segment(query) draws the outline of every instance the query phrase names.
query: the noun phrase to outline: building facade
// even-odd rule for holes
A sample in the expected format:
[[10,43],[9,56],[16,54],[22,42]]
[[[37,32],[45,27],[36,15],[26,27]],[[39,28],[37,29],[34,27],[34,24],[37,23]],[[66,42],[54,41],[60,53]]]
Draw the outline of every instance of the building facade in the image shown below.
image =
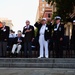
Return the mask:
[[53,7],[50,3],[49,5],[45,0],[39,0],[39,5],[37,10],[36,19],[37,20],[40,18],[47,18],[47,19],[52,17],[52,15],[55,10],[54,4]]
[[10,20],[6,18],[0,18],[1,23],[2,22],[5,22],[7,27],[8,26],[9,26],[11,30],[13,26],[12,20]]

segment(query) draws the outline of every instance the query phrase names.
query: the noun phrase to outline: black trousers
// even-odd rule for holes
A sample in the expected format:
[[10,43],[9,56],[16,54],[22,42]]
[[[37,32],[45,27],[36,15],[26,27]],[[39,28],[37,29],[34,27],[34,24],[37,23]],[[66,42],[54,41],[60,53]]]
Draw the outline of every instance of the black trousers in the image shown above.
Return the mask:
[[[25,57],[32,57],[32,51],[31,44],[32,46],[31,42],[25,42],[24,45],[24,53]],[[28,52],[29,52],[29,53],[28,54]]]
[[55,40],[54,41],[54,49],[56,54],[56,58],[62,58],[63,56],[63,41]]
[[6,55],[7,46],[7,42],[5,42],[1,41],[0,44],[0,57],[3,57],[1,56],[5,57]]

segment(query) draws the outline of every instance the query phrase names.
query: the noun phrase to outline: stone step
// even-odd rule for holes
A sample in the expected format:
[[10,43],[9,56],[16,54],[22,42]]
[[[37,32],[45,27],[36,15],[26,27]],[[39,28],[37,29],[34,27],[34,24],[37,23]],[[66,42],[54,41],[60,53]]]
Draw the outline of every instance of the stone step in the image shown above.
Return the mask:
[[0,68],[70,68],[75,69],[75,63],[2,63],[4,64],[0,64]]
[[9,63],[13,63],[11,62],[16,63],[75,63],[75,58],[47,58],[49,59],[44,58],[38,59],[40,58],[0,58],[0,63],[4,63],[2,62]]
[[8,68],[6,67],[11,68],[75,68],[75,59],[73,58],[47,58],[49,59],[44,58],[40,59],[36,58],[0,58],[0,68]]
[[12,62],[21,63],[43,63],[41,62],[46,63],[53,63],[53,59],[43,59],[31,58],[5,58],[7,59],[3,58],[5,59],[0,59],[0,63],[6,62],[7,63],[11,62],[12,64]]

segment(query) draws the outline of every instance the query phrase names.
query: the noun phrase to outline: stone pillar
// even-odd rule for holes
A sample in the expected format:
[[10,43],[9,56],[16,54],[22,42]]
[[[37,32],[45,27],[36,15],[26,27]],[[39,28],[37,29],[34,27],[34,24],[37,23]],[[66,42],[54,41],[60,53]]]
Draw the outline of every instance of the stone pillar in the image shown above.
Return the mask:
[[69,36],[69,39],[71,39],[72,33],[72,24],[73,23],[69,22],[67,23],[66,23],[64,27],[65,27],[65,36]]

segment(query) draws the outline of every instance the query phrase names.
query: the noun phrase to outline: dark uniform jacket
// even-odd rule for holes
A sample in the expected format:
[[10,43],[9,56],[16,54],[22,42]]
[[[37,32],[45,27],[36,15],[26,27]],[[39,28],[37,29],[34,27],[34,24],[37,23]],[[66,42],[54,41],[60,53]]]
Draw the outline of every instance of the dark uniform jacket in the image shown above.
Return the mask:
[[[23,34],[25,35],[24,40],[24,42],[31,42],[32,40],[33,37],[34,39],[34,27],[30,25],[29,24],[29,28],[26,27],[26,25],[23,29]],[[25,33],[26,30],[30,30],[32,31],[28,32]]]
[[75,44],[75,25],[73,25],[72,32],[72,43]]
[[57,30],[54,30],[58,27],[57,26],[55,23],[53,26],[54,33],[53,31],[53,40],[60,40],[60,38],[64,38],[64,25],[60,24]]
[[[14,38],[14,44],[18,44],[23,45],[23,37],[18,37]],[[22,42],[18,42],[18,38],[19,40]]]
[[0,41],[8,41],[9,37],[10,28],[7,26],[6,25],[3,32],[2,28],[0,28]]

